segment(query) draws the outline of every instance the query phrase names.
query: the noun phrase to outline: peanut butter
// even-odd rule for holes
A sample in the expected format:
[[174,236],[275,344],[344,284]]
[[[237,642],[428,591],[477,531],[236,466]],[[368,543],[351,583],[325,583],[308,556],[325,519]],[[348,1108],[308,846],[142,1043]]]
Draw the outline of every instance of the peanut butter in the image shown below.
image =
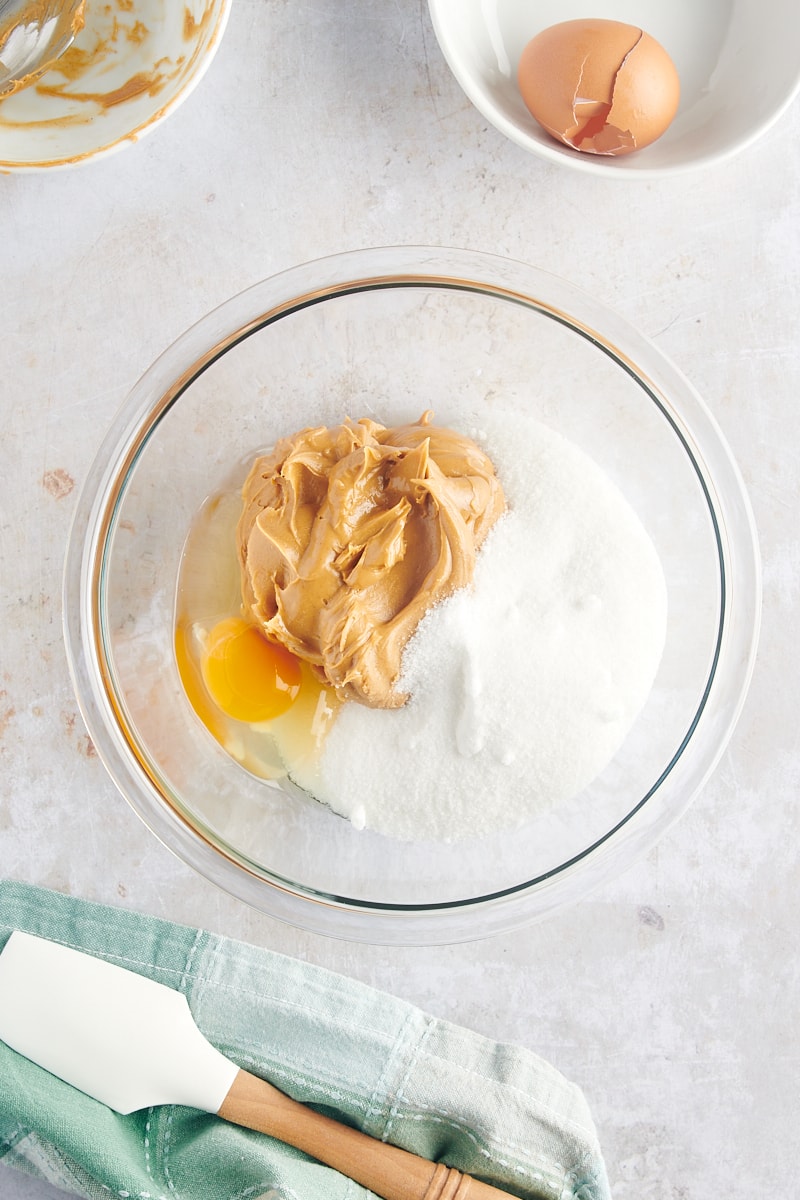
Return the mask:
[[367,418],[333,427],[308,428],[278,443],[272,452],[255,460],[243,489],[243,510],[236,530],[244,608],[266,634],[311,664],[318,676],[345,697],[382,709],[401,706],[408,697],[395,690],[404,646],[427,609],[472,579],[477,549],[505,506],[503,490],[488,456],[471,440],[451,430],[430,424],[432,413],[426,412],[418,422],[389,429]]

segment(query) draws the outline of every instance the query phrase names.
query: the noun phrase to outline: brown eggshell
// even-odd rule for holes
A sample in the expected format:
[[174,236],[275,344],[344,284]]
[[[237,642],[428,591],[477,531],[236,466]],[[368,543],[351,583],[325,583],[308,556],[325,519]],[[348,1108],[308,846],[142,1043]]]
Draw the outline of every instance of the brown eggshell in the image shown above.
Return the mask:
[[518,86],[527,108],[543,128],[555,138],[577,150],[604,155],[622,155],[647,146],[663,134],[675,116],[681,95],[677,70],[664,48],[640,28],[611,20],[591,19],[562,22],[543,30],[524,47],[518,67]]

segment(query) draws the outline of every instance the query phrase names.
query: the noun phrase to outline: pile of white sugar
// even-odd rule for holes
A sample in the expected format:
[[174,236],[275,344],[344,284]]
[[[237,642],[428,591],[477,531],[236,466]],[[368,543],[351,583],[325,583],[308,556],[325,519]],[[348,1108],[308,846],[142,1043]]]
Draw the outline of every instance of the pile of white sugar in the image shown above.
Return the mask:
[[399,839],[451,841],[520,826],[537,813],[580,792],[614,757],[649,694],[663,649],[666,626],[666,586],[658,556],[641,523],[618,489],[585,453],[538,422],[513,420],[467,431],[491,455],[509,504],[479,553],[474,582],[427,613],[405,650],[400,688],[412,697],[400,710],[375,710],[354,703],[344,706],[328,735],[314,778],[295,775],[296,782],[353,823]]

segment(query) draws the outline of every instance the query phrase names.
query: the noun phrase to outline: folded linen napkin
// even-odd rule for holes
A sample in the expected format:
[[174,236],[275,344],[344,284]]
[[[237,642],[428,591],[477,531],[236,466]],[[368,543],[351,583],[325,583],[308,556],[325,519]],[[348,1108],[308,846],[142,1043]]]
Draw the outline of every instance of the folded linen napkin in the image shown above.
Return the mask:
[[[491,1182],[526,1200],[607,1200],[610,1194],[594,1127],[582,1093],[547,1063],[525,1049],[496,1042],[429,1015],[410,1004],[335,973],[208,932],[69,897],[23,884],[0,881],[0,948],[16,928],[82,949],[184,991],[200,1030],[229,1058],[298,1099],[383,1139]],[[64,1083],[0,1042],[0,1160],[84,1198],[145,1200],[363,1200],[372,1193],[282,1143],[189,1108],[166,1106],[122,1116]]]

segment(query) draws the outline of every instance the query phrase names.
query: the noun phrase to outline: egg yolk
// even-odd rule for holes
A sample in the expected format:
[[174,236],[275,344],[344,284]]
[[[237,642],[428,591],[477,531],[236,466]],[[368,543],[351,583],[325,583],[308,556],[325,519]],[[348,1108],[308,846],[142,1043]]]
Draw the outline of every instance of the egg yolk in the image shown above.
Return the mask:
[[249,723],[256,723],[276,718],[288,710],[299,692],[302,680],[301,664],[297,658],[283,647],[266,639],[256,627],[239,618],[223,619],[211,629],[201,662],[202,678],[209,693],[220,709],[232,718]]
[[180,623],[176,628],[175,647],[177,663],[180,677],[188,698],[194,710],[218,741],[223,742],[225,734],[224,716],[211,700],[204,684],[198,663],[193,652],[191,628]]

